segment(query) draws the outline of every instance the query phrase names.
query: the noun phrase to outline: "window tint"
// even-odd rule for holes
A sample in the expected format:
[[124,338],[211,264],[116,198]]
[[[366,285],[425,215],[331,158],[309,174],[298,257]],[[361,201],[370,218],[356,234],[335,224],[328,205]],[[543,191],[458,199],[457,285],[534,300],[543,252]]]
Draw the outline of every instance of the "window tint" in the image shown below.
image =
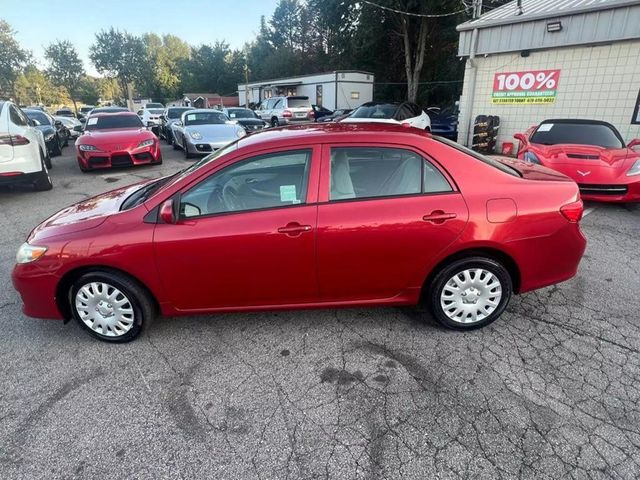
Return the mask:
[[223,213],[272,208],[305,203],[306,198],[308,175],[312,150],[300,150],[264,155],[239,162],[212,175],[184,194],[181,198],[180,216],[186,218]]
[[26,114],[30,120],[36,120],[42,125],[52,125],[52,124],[49,117],[43,112],[34,110],[30,110],[26,112]]
[[398,106],[394,104],[382,104],[368,103],[357,108],[351,115],[352,118],[363,118],[386,119],[392,119],[398,110]]
[[167,117],[172,119],[176,118],[180,118],[181,115],[186,111],[191,110],[191,108],[187,107],[183,108],[169,108],[167,111]]
[[422,109],[416,104],[411,102],[407,102],[407,106],[411,112],[413,118],[421,115],[422,113]]
[[272,108],[274,109],[283,108],[283,104],[282,99],[278,99],[276,100],[275,100]]
[[26,118],[18,112],[18,111],[14,106],[10,106],[9,113],[12,124],[13,123],[16,125],[24,126],[28,125]]
[[401,121],[404,120],[414,117],[413,113],[410,109],[408,105],[404,104],[400,108],[396,116],[396,119]]
[[287,99],[287,103],[289,108],[311,108],[310,100],[306,97],[293,97]]
[[90,131],[95,130],[111,129],[142,128],[143,126],[142,121],[136,115],[107,115],[103,116],[93,116],[88,119],[85,125],[85,129]]
[[211,112],[201,112],[187,113],[185,116],[185,126],[200,125],[221,124],[225,124],[228,118],[223,112],[209,111]]
[[410,195],[424,192],[432,193],[452,191],[451,187],[440,171],[417,154],[408,150],[389,148],[345,147],[331,149],[331,175],[330,200]]
[[565,122],[542,123],[531,137],[531,142],[545,145],[566,144],[582,144],[598,146],[605,148],[624,148],[624,144],[616,131],[608,125],[596,123],[574,123],[563,121]]

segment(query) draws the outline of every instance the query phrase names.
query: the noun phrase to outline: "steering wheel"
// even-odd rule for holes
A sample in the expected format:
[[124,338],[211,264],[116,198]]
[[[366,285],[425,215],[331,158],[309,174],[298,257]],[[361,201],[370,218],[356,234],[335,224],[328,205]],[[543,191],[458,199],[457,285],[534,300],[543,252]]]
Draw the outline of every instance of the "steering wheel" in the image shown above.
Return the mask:
[[244,206],[240,198],[237,190],[233,184],[232,186],[232,182],[228,182],[223,188],[222,193],[222,198],[226,208],[231,211],[243,210]]

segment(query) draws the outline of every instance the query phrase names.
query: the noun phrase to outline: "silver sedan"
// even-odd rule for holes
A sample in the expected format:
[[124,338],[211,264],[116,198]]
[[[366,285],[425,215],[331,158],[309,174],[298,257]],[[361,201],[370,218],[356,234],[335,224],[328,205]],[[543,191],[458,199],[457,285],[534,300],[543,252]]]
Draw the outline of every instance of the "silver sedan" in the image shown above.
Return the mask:
[[183,113],[180,120],[171,125],[174,140],[173,147],[177,149],[182,149],[187,159],[195,155],[205,155],[217,150],[246,135],[244,128],[231,120],[221,111],[209,109],[195,109]]

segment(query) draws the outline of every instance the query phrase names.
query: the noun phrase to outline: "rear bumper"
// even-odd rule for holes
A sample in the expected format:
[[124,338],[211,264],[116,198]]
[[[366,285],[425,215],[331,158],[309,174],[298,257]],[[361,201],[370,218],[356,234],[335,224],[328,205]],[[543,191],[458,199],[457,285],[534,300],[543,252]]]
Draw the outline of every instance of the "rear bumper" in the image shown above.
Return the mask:
[[159,146],[155,145],[147,148],[136,149],[131,152],[126,151],[105,153],[103,152],[84,152],[78,151],[77,156],[78,165],[84,170],[103,169],[117,167],[123,167],[150,164],[159,162],[161,157],[161,152]]
[[12,185],[17,184],[32,183],[37,180],[37,177],[40,172],[28,173],[16,172],[16,174],[6,174],[0,173],[0,186],[5,185]]

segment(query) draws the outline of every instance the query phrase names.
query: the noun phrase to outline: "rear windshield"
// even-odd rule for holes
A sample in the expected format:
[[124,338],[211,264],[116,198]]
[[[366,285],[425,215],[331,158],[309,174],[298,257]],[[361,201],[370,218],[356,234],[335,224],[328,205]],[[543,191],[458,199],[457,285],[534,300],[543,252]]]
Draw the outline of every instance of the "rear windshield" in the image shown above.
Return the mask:
[[523,176],[517,170],[497,160],[487,156],[481,155],[481,154],[459,144],[450,140],[437,136],[432,136],[432,140],[438,141],[458,150],[484,163],[513,176],[519,177]]
[[145,106],[145,108],[149,109],[152,108],[164,108],[164,106],[160,103],[147,103]]
[[167,116],[172,119],[174,118],[178,118],[186,111],[191,110],[191,108],[186,107],[188,108],[169,108],[167,112]]
[[94,114],[101,113],[111,113],[124,112],[128,112],[129,110],[123,107],[122,108],[118,107],[107,107],[105,108],[101,108],[95,109],[91,112]]
[[162,109],[151,109],[147,108],[146,110],[150,112],[151,114],[158,115],[162,114],[164,110]]
[[304,107],[311,108],[310,102],[308,98],[309,97],[304,97],[300,98],[288,98],[287,103],[288,103],[288,107],[293,108],[297,108]]
[[543,122],[536,130],[531,137],[531,142],[545,145],[568,144],[574,144],[591,145],[606,148],[624,148],[624,144],[618,132],[613,128],[605,124],[589,123],[575,123],[565,122],[559,123]]
[[398,108],[398,105],[388,104],[380,104],[376,105],[364,105],[357,108],[350,116],[350,118],[361,118],[384,119],[389,119],[393,118]]
[[190,113],[185,116],[185,125],[188,126],[195,125],[218,124],[224,124],[228,119],[225,114],[219,112],[215,112],[204,112]]
[[91,106],[88,107],[82,107],[80,108],[80,112],[84,113],[89,112],[95,108]]
[[33,120],[37,120],[41,125],[51,125],[51,123],[47,115],[40,111],[31,110],[25,112],[29,119]]
[[94,116],[89,118],[84,129],[89,130],[115,129],[134,128],[139,128],[143,127],[142,121],[135,115],[112,115],[108,116]]

